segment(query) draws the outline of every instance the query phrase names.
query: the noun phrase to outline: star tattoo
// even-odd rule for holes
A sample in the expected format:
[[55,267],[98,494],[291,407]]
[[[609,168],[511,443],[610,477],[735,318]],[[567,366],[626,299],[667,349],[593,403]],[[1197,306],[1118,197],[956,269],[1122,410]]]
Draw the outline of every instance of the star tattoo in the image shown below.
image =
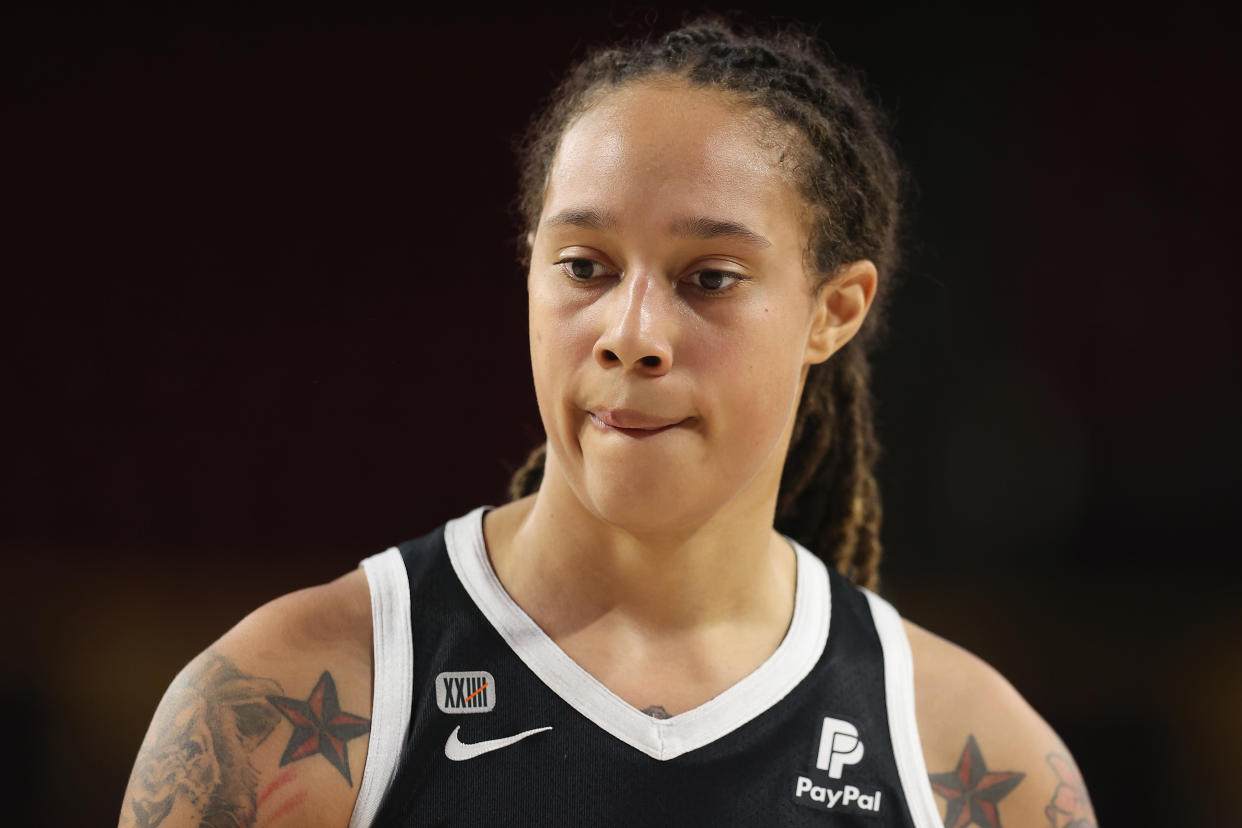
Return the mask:
[[986,766],[974,736],[971,734],[961,755],[957,768],[953,771],[929,775],[934,792],[946,800],[945,828],[963,828],[976,824],[982,828],[1002,828],[997,803],[1023,780],[1025,773],[1009,771],[990,771]]
[[294,732],[280,762],[281,766],[315,755],[322,755],[339,770],[352,787],[347,751],[347,742],[370,731],[370,720],[357,715],[341,711],[334,680],[328,671],[324,671],[306,701],[282,696],[268,695],[267,700],[294,725]]

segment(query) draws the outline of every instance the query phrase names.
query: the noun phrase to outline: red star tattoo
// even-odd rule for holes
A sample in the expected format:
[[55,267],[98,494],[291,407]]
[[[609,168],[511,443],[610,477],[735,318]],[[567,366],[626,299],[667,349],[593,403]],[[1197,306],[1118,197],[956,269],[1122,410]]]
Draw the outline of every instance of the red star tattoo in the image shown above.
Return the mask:
[[945,828],[962,828],[976,824],[982,828],[1001,828],[997,802],[1015,788],[1026,775],[1020,772],[988,771],[974,736],[970,734],[955,771],[929,775],[934,792],[946,800],[947,809],[944,821]]
[[280,696],[267,696],[267,700],[294,725],[294,732],[281,760],[281,766],[315,755],[322,755],[341,772],[352,787],[346,744],[350,740],[369,732],[369,719],[341,711],[334,681],[329,672],[325,670],[306,701]]

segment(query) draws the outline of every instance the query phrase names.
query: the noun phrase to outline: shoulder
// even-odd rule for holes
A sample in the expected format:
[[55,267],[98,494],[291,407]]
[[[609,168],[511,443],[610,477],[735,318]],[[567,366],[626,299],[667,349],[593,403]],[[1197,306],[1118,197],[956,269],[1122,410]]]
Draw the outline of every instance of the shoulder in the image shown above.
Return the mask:
[[360,568],[332,582],[285,595],[255,610],[185,667],[174,680],[159,705],[135,763],[121,812],[121,826],[252,825],[288,814],[296,824],[310,826],[346,826],[349,821],[366,757],[371,703],[371,625],[369,587]]
[[[902,620],[913,655],[916,717],[927,771],[946,824],[1003,824],[1011,828],[1093,828],[1097,825],[1082,777],[1065,743],[1002,674],[979,657],[913,623]],[[963,811],[973,815],[958,823]]]

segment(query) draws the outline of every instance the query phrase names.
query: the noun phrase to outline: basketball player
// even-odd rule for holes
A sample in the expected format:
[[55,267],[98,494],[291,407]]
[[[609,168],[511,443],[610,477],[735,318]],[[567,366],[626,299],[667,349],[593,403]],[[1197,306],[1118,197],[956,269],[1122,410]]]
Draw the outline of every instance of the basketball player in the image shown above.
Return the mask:
[[569,73],[531,127],[523,148],[520,194],[534,387],[547,438],[511,482],[512,502],[474,508],[330,583],[284,596],[253,612],[186,667],[170,686],[141,748],[122,805],[121,826],[604,826],[687,825],[1095,828],[1090,802],[1069,750],[1005,679],[979,658],[908,622],[876,594],[880,523],[866,353],[879,331],[881,302],[895,266],[900,176],[882,117],[854,75],[801,34],[739,34],[710,15],[663,37],[594,53]]

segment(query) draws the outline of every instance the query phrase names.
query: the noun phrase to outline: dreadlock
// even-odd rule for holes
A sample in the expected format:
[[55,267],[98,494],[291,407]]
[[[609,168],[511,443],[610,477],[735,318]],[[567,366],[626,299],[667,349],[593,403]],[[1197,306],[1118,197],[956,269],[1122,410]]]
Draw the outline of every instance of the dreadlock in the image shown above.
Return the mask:
[[[875,469],[881,450],[875,434],[868,354],[886,330],[884,310],[899,257],[898,233],[900,194],[905,176],[890,144],[888,116],[868,100],[861,75],[840,63],[815,36],[788,26],[765,34],[749,29],[740,32],[724,17],[707,12],[656,40],[650,34],[624,45],[594,49],[570,70],[515,145],[519,163],[519,190],[512,207],[521,231],[516,238],[519,260],[529,268],[531,253],[529,243],[540,218],[546,182],[560,139],[570,124],[609,91],[654,75],[674,75],[696,87],[727,89],[803,138],[794,180],[812,216],[805,261],[815,293],[825,286],[844,264],[870,258],[881,276],[869,314],[859,332],[827,361],[809,367],[782,475],[774,528],[796,539],[856,584],[876,589],[879,580],[881,504]],[[510,480],[508,496],[515,500],[537,491],[542,482],[547,443],[536,447]]]

